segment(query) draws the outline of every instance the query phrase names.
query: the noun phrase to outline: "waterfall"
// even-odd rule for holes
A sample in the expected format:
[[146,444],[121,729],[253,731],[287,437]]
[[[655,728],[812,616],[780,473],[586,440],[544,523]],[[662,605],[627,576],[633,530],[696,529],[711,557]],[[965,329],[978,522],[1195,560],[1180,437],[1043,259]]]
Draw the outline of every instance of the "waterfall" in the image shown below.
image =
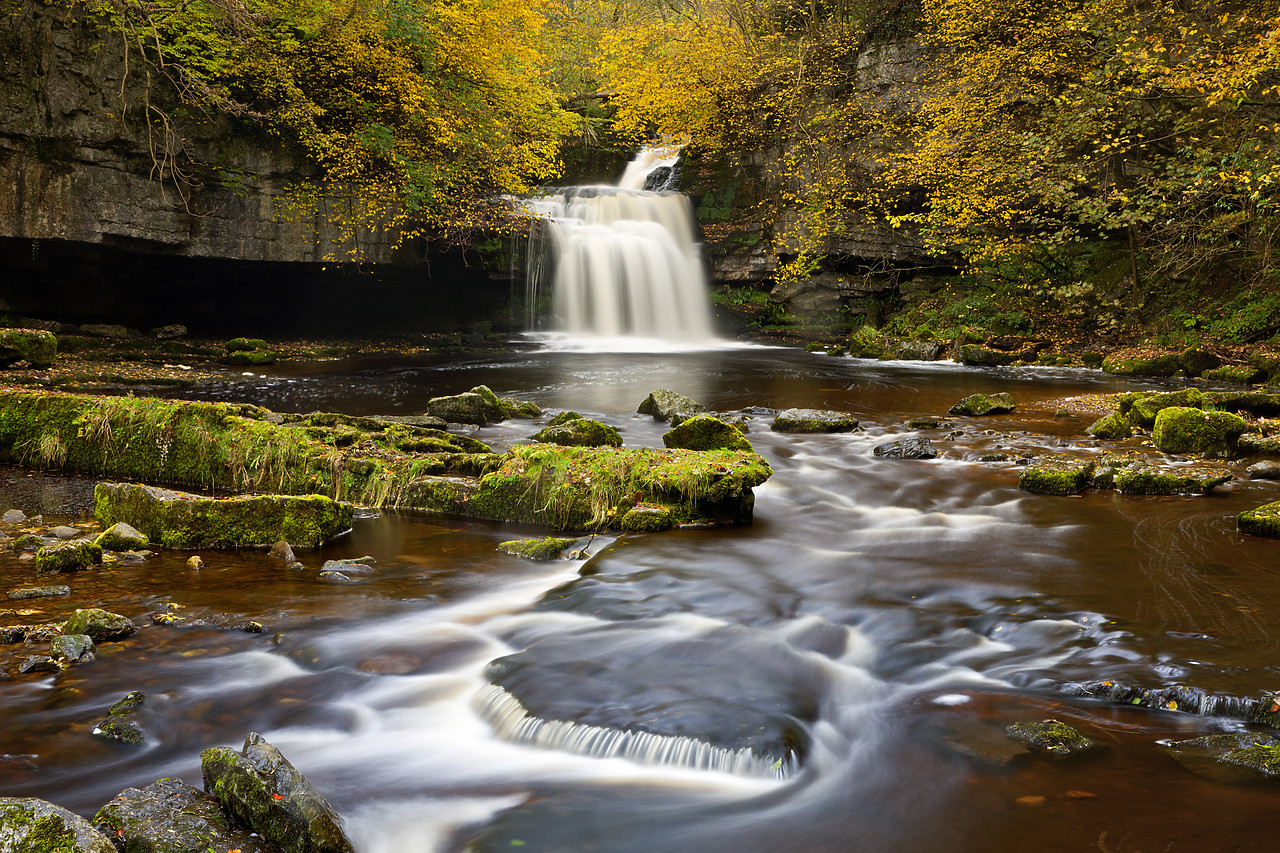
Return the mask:
[[539,218],[530,240],[526,281],[530,328],[536,328],[540,304],[550,297],[551,329],[577,339],[642,339],[681,344],[708,344],[714,341],[705,277],[688,197],[666,189],[673,183],[679,152],[668,149],[645,149],[636,156],[616,186],[587,186],[559,188],[524,203],[524,210]]

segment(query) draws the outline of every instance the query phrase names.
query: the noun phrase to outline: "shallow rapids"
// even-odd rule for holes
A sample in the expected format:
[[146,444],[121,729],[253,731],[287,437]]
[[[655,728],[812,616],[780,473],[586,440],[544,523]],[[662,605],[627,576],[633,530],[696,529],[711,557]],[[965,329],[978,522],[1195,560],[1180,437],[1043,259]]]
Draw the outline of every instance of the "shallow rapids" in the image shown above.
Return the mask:
[[[0,795],[44,797],[88,815],[123,788],[174,775],[199,786],[199,750],[259,732],[280,748],[342,814],[361,853],[458,851],[754,851],[1241,850],[1270,842],[1273,791],[1209,782],[1160,753],[1157,742],[1246,727],[1231,703],[1279,688],[1280,580],[1273,543],[1236,534],[1235,513],[1276,497],[1277,484],[1240,480],[1210,497],[1038,496],[1018,491],[1016,463],[977,461],[985,454],[1100,450],[1082,431],[1092,418],[1059,414],[1056,398],[1140,387],[1093,371],[1004,369],[870,362],[776,349],[744,348],[624,355],[530,348],[491,357],[435,356],[290,368],[190,392],[187,396],[259,403],[280,411],[419,412],[426,398],[487,384],[497,392],[603,419],[619,429],[627,446],[660,446],[664,425],[633,412],[649,390],[669,386],[718,411],[799,406],[852,410],[863,423],[853,435],[807,436],[770,433],[767,413],[751,413],[749,438],[775,472],[757,492],[754,526],[593,539],[583,560],[538,564],[495,552],[496,543],[537,531],[408,513],[361,516],[349,537],[301,558],[309,571],[290,573],[261,553],[205,553],[205,570],[186,570],[184,553],[70,578],[72,597],[12,603],[42,609],[27,622],[98,603],[147,626],[129,642],[103,646],[97,661],[58,675],[0,681]],[[1104,755],[1061,764],[1031,758],[1003,734],[1007,725],[1052,717],[1066,721],[1108,744]],[[85,515],[91,483],[7,471],[0,478],[0,503],[53,517]],[[131,689],[147,691],[144,749],[103,744],[88,735],[107,707]],[[875,458],[874,446],[912,433],[903,423],[919,415],[941,416],[951,426],[925,431],[943,455],[930,462]],[[222,614],[261,621],[264,635],[152,623],[148,616],[176,604],[185,615]],[[1157,709],[1121,704],[1095,687],[1102,683],[1207,696],[1203,705]],[[980,419],[944,415],[961,396],[1008,390],[1019,404],[1014,414]],[[322,560],[369,554],[377,568],[354,585],[330,586],[315,578]],[[512,420],[474,433],[497,448],[526,439],[538,425]],[[3,590],[32,581],[13,555],[0,555]]]

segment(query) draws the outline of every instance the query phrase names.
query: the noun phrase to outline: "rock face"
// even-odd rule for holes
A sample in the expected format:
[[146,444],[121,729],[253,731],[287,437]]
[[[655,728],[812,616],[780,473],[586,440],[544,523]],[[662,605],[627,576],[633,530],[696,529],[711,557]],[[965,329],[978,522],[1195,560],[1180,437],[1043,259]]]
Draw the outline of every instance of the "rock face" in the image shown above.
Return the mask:
[[83,818],[65,809],[39,799],[0,797],[0,853],[116,853],[116,849],[108,839]]
[[105,527],[125,520],[157,543],[170,548],[230,548],[248,546],[268,546],[282,539],[300,545],[317,546],[350,528],[353,516],[352,507],[322,496],[255,495],[215,499],[144,485],[100,483],[95,488],[95,515]]
[[354,849],[343,828],[341,820],[328,803],[277,749],[259,735],[250,733],[240,754],[227,747],[210,748],[201,753],[202,772],[205,790],[215,797],[234,822],[255,833],[284,853],[354,853]]

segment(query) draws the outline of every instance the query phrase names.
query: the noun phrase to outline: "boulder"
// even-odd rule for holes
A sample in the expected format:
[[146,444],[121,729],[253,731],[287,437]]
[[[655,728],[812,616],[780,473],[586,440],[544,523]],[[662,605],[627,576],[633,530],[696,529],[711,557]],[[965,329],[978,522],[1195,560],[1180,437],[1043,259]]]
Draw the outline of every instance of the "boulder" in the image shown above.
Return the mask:
[[132,551],[146,548],[149,543],[148,537],[124,521],[116,523],[97,537],[94,543],[104,550],[119,551]]
[[42,546],[36,553],[35,560],[36,571],[39,575],[81,571],[102,562],[102,548],[96,544],[87,540],[79,540]]
[[426,414],[443,419],[447,422],[480,425],[486,424],[489,419],[487,413],[487,402],[482,395],[471,392],[465,392],[461,394],[431,398],[426,405]]
[[1121,398],[1120,412],[1127,415],[1129,422],[1136,426],[1151,428],[1159,412],[1167,408],[1178,407],[1203,408],[1207,401],[1204,393],[1194,388],[1188,388],[1174,392],[1139,394],[1126,394]]
[[1118,441],[1129,437],[1133,433],[1128,418],[1116,412],[1099,419],[1092,424],[1086,429],[1086,433],[1095,438],[1111,441]]
[[1248,479],[1280,480],[1280,462],[1273,460],[1263,460],[1249,466],[1246,470],[1246,475]]
[[878,457],[908,459],[932,459],[938,457],[938,452],[927,437],[909,437],[873,447],[873,454]]
[[1156,416],[1152,433],[1152,440],[1156,447],[1165,453],[1203,453],[1207,455],[1222,456],[1230,455],[1236,451],[1238,440],[1247,427],[1246,422],[1237,415],[1228,412],[1216,411],[1209,412],[1196,408],[1174,406],[1162,409]]
[[96,643],[121,639],[131,635],[137,631],[137,626],[127,617],[96,608],[77,609],[71,617],[64,623],[62,631],[64,635],[80,634],[89,636]]
[[548,426],[532,436],[531,440],[565,446],[601,447],[599,446],[621,447],[623,442],[619,433],[614,427],[597,420],[580,417],[565,421],[560,424]]
[[132,691],[109,708],[108,716],[95,726],[91,734],[98,738],[128,745],[142,745],[146,739],[135,718],[137,709],[142,707],[146,699],[146,694],[139,691]]
[[947,411],[951,414],[970,416],[980,416],[1009,413],[1016,408],[1016,404],[1011,395],[1005,392],[1001,392],[991,395],[977,394],[968,396],[954,405]]
[[695,450],[715,450],[719,449],[751,452],[754,448],[739,429],[710,414],[699,414],[685,419],[664,434],[663,439],[665,447]]
[[1280,538],[1280,501],[1275,501],[1240,513],[1237,517],[1237,527],[1240,532],[1255,535]]
[[153,328],[149,330],[148,334],[152,337],[158,340],[170,340],[186,336],[188,334],[188,330],[186,326],[181,324],[170,324]]
[[1177,375],[1182,369],[1178,353],[1165,353],[1153,355],[1133,350],[1121,350],[1107,356],[1102,362],[1101,367],[1104,372],[1119,375],[1127,375],[1169,377]]
[[1020,474],[1018,485],[1020,489],[1037,494],[1056,495],[1062,496],[1076,494],[1082,491],[1088,486],[1095,467],[1093,460],[1062,456],[1038,458]]
[[1101,742],[1085,736],[1069,725],[1053,719],[1033,723],[1016,723],[1006,728],[1006,735],[1027,745],[1034,753],[1050,758],[1061,759],[1105,748]]
[[353,510],[351,506],[323,496],[250,495],[218,499],[144,485],[100,483],[95,488],[95,516],[105,528],[123,520],[142,532],[152,541],[169,548],[229,548],[249,546],[269,546],[282,539],[297,545],[317,546],[348,530],[352,524]]
[[134,853],[203,853],[234,850],[240,853],[275,853],[275,849],[248,831],[228,824],[217,802],[193,787],[177,779],[165,778],[152,783],[144,788],[128,788],[115,797],[94,816],[94,825],[122,845],[120,849]]
[[515,418],[527,419],[541,416],[544,412],[540,407],[529,401],[524,401],[509,397],[500,397],[484,384],[471,389],[469,393],[479,394],[485,401],[485,413],[489,420],[495,422]]
[[0,797],[0,853],[116,853],[116,849],[108,839],[85,819],[63,808],[35,798]]
[[547,561],[560,559],[564,551],[574,544],[575,540],[571,538],[553,537],[542,537],[507,541],[499,543],[497,550],[504,553],[536,561]]
[[617,525],[621,530],[629,532],[657,532],[672,528],[676,523],[669,508],[659,505],[640,503],[623,513],[618,521]]
[[1246,732],[1226,732],[1180,741],[1164,742],[1159,745],[1186,768],[1220,782],[1241,783],[1280,780],[1280,739],[1266,733],[1250,731]]
[[1240,384],[1251,384],[1263,382],[1267,377],[1266,371],[1251,366],[1239,365],[1226,365],[1206,370],[1201,373],[1201,378],[1211,381]]
[[53,365],[57,347],[57,339],[53,334],[47,331],[5,328],[0,330],[0,367],[6,367],[21,361],[26,361],[33,367],[41,368]]
[[1211,353],[1206,352],[1195,347],[1191,347],[1180,353],[1178,357],[1178,362],[1184,374],[1189,377],[1198,377],[1207,372],[1217,368],[1222,364],[1221,358]]
[[50,655],[53,659],[66,664],[82,663],[92,661],[96,656],[96,647],[91,637],[84,634],[64,634],[50,639]]
[[637,413],[650,415],[660,421],[668,421],[676,413],[697,413],[705,411],[705,407],[690,398],[669,389],[659,389],[650,393],[638,407]]
[[849,355],[853,357],[878,359],[885,353],[887,348],[884,335],[872,326],[863,325],[854,330],[850,336],[848,346]]
[[26,515],[23,511],[16,509],[11,509],[4,512],[0,518],[0,522],[10,525],[20,524],[28,519]]
[[204,789],[215,798],[234,823],[252,832],[284,853],[354,853],[354,849],[343,828],[342,821],[329,804],[277,749],[256,733],[247,736],[242,752],[238,753],[227,747],[208,748],[200,754]]
[[956,347],[956,355],[955,360],[967,365],[982,366],[1006,366],[1020,360],[1022,356],[1017,352],[1002,351],[988,348],[979,344],[964,344]]
[[857,428],[859,422],[851,413],[838,411],[792,408],[779,413],[772,422],[771,429],[776,432],[793,433],[835,433],[850,432]]
[[879,358],[915,361],[931,361],[939,359],[946,349],[946,344],[934,341],[917,340],[897,341],[888,347],[886,352]]
[[1104,456],[1098,463],[1092,476],[1092,484],[1099,488],[1113,488],[1123,494],[1134,495],[1156,495],[1207,494],[1219,485],[1230,482],[1234,476],[1228,469],[1204,466],[1159,466],[1139,457],[1119,456]]

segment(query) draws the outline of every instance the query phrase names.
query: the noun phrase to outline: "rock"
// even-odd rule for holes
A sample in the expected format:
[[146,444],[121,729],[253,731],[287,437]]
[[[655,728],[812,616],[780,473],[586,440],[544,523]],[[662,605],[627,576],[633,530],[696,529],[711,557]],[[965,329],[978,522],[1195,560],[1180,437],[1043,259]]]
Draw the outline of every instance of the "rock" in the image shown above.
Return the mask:
[[688,397],[668,389],[659,389],[650,393],[637,409],[637,413],[650,415],[660,421],[669,421],[674,413],[697,413],[705,411],[705,407]]
[[127,617],[96,608],[77,609],[71,617],[65,622],[62,630],[63,634],[83,634],[88,636],[96,643],[121,639],[131,635],[137,631],[137,626]]
[[97,537],[94,543],[105,550],[118,551],[134,551],[146,548],[149,543],[148,537],[126,522],[121,521],[113,525]]
[[1183,373],[1189,377],[1197,377],[1220,366],[1222,362],[1217,356],[1194,347],[1190,347],[1179,354],[1178,361]]
[[802,409],[786,409],[776,416],[771,425],[771,429],[776,432],[793,433],[837,433],[850,432],[857,428],[859,422],[851,413],[828,410]]
[[1237,527],[1240,532],[1255,535],[1280,538],[1280,501],[1275,501],[1240,513],[1237,517]]
[[934,341],[912,340],[910,341],[899,341],[889,346],[887,350],[880,358],[916,361],[931,361],[939,359],[946,349],[946,344]]
[[1152,439],[1156,447],[1165,453],[1203,453],[1207,455],[1226,456],[1235,452],[1238,439],[1247,427],[1246,422],[1237,415],[1227,412],[1216,411],[1208,412],[1196,408],[1176,407],[1163,408],[1156,417],[1152,434]]
[[1244,783],[1256,781],[1273,781],[1280,778],[1280,739],[1262,732],[1226,732],[1187,740],[1162,743],[1161,747],[1187,769],[1221,782],[1232,783]]
[[580,414],[570,410],[566,410],[557,414],[548,422],[547,426],[558,426],[584,417]]
[[988,348],[979,344],[967,344],[957,346],[955,360],[967,365],[982,366],[1006,366],[1022,359],[1019,353],[1003,351]]
[[94,816],[95,827],[121,843],[121,849],[136,853],[203,853],[234,850],[244,853],[274,853],[274,849],[246,830],[229,826],[216,801],[178,779],[162,779],[142,788],[128,788],[115,797]]
[[1250,434],[1243,434],[1237,440],[1237,450],[1243,455],[1280,456],[1280,436],[1265,436]]
[[269,345],[265,340],[252,338],[236,337],[225,342],[224,347],[228,353],[251,352],[265,350],[269,350]]
[[250,733],[240,754],[227,747],[208,748],[201,753],[202,773],[205,791],[214,796],[233,822],[257,834],[266,842],[279,848],[282,853],[354,853],[354,849],[343,828],[341,820],[328,803],[276,748],[258,735]]
[[466,392],[456,395],[431,398],[426,405],[426,410],[429,415],[443,419],[447,422],[480,425],[485,425],[489,421],[486,411],[486,399],[480,395],[472,392]]
[[619,433],[614,427],[597,420],[579,417],[556,425],[548,426],[532,436],[532,440],[564,446],[608,447],[621,447],[623,442]]
[[145,742],[145,736],[135,720],[135,712],[145,704],[146,694],[140,691],[132,691],[109,708],[108,716],[94,727],[91,733],[98,738],[130,745],[139,745]]
[[927,437],[909,437],[873,447],[873,454],[878,457],[908,459],[932,459],[939,455]]
[[85,819],[65,809],[42,800],[31,798],[0,797],[0,853],[118,853],[112,843]]
[[1086,433],[1095,438],[1111,441],[1118,441],[1129,437],[1133,433],[1128,418],[1116,412],[1099,419],[1092,424],[1086,429]]
[[57,339],[53,334],[47,331],[5,328],[0,330],[0,367],[4,367],[24,361],[37,368],[49,367],[54,363],[57,347]]
[[0,516],[0,521],[6,524],[11,525],[19,524],[27,520],[26,514],[20,510],[16,509],[11,509],[4,512],[3,516]]
[[359,583],[359,581],[342,572],[330,570],[328,571],[321,571],[318,575],[318,579],[324,583],[335,584],[344,584]]
[[119,340],[128,339],[131,335],[130,331],[127,327],[117,324],[82,324],[80,327],[80,332],[85,335]]
[[1001,392],[993,395],[974,394],[964,398],[948,410],[950,414],[970,416],[979,416],[1008,413],[1016,409],[1016,404],[1009,393]]
[[1082,491],[1088,486],[1095,467],[1095,462],[1091,460],[1064,456],[1038,458],[1020,474],[1018,485],[1020,489],[1037,494],[1056,495],[1062,496],[1076,494]]
[[194,571],[198,571],[204,568],[204,560],[198,555],[192,555],[187,560],[185,564],[187,569]]
[[1136,426],[1151,427],[1160,411],[1174,407],[1204,408],[1206,395],[1194,387],[1174,392],[1143,394],[1126,394],[1121,398],[1120,413],[1127,416],[1129,422]]
[[61,585],[16,588],[9,590],[7,594],[10,599],[29,599],[33,598],[67,596],[71,591],[69,586]]
[[225,360],[227,364],[245,366],[264,366],[274,364],[278,361],[279,357],[277,352],[270,350],[255,350],[251,351],[239,351],[230,353]]
[[1026,744],[1034,752],[1051,758],[1060,759],[1104,748],[1102,743],[1083,735],[1072,727],[1059,721],[1051,719],[1035,723],[1016,723],[1005,729],[1008,736]]
[[916,417],[907,421],[904,425],[907,429],[915,430],[949,428],[951,424],[932,417]]
[[33,534],[24,534],[13,541],[12,547],[15,552],[26,551],[35,551],[47,545],[59,544],[54,540],[47,540],[43,537]]
[[480,385],[471,389],[469,393],[479,394],[485,401],[485,414],[489,421],[495,422],[515,418],[527,419],[539,417],[543,414],[543,410],[532,402],[519,400],[514,398],[497,396],[491,389],[484,385]]
[[60,672],[61,668],[57,662],[50,656],[44,655],[33,655],[27,657],[18,668],[19,673],[23,674],[49,672]]
[[77,529],[69,526],[59,525],[49,529],[49,533],[59,540],[67,541],[76,538],[81,532]]
[[102,548],[86,539],[42,546],[36,553],[35,560],[37,574],[49,574],[79,571],[102,563]]
[[871,326],[863,325],[854,330],[850,336],[848,346],[849,355],[853,357],[877,359],[886,353],[887,347],[884,335]]
[[550,537],[512,540],[499,543],[496,550],[515,556],[537,561],[547,561],[560,559],[564,551],[574,544],[575,540],[570,538]]
[[53,659],[66,663],[79,663],[92,661],[96,656],[96,647],[91,637],[84,634],[64,634],[53,638],[50,642],[50,654]]
[[153,542],[171,548],[227,548],[270,545],[282,539],[306,546],[317,546],[349,529],[353,519],[353,507],[323,496],[250,495],[216,499],[155,487],[132,484],[99,483],[95,487],[95,516],[104,527],[125,521],[144,533]]
[[327,560],[321,567],[320,572],[336,571],[351,574],[369,574],[375,571],[374,565],[375,561],[372,557],[363,557],[356,559]]
[[1267,372],[1251,366],[1235,365],[1226,365],[1204,371],[1199,375],[1204,379],[1219,382],[1242,384],[1251,384],[1263,382],[1267,377]]
[[1246,475],[1248,479],[1280,480],[1280,462],[1272,460],[1264,460],[1249,466],[1246,470]]
[[186,336],[188,332],[187,326],[179,324],[170,324],[151,329],[148,334],[152,337],[158,340],[169,340]]
[[1170,377],[1179,373],[1183,369],[1178,354],[1169,353],[1153,356],[1145,355],[1132,350],[1121,350],[1106,356],[1101,365],[1103,372],[1119,375],[1130,375]]
[[269,557],[284,561],[287,565],[296,562],[296,556],[290,544],[284,540],[279,540],[273,544],[268,553]]
[[754,448],[739,429],[710,414],[698,414],[685,419],[662,435],[665,447],[695,450],[715,450],[719,449],[751,452]]
[[1092,476],[1093,485],[1100,488],[1113,488],[1123,494],[1134,495],[1156,495],[1207,494],[1219,485],[1230,482],[1234,476],[1228,469],[1203,466],[1157,466],[1140,457],[1116,456],[1104,456],[1098,463]]
[[629,532],[656,532],[670,529],[676,523],[669,508],[658,505],[640,503],[625,512],[618,521],[618,526],[621,530]]
[[1233,392],[1212,392],[1205,395],[1208,403],[1217,408],[1229,411],[1242,412],[1260,416],[1280,415],[1280,394],[1264,391],[1235,391]]

